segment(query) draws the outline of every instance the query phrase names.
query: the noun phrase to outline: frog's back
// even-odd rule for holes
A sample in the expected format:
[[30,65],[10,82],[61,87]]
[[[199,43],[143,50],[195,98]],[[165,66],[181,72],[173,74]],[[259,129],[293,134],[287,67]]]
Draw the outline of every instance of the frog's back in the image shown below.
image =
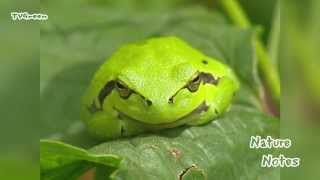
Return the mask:
[[200,59],[203,55],[203,54],[189,46],[188,44],[176,37],[164,37],[160,38],[152,38],[142,42],[125,45],[115,52],[106,62],[101,68],[100,72],[105,74],[97,74],[97,77],[105,77],[104,82],[115,78],[123,80],[132,88],[148,96],[152,96],[154,93],[161,92],[165,95],[172,94],[186,82],[196,70],[190,62],[194,59]]
[[[180,88],[198,71],[206,71],[218,76],[223,75],[226,67],[221,63],[211,58],[206,56],[199,51],[193,48],[187,43],[176,37],[162,37],[158,38],[152,38],[141,42],[124,45],[115,52],[101,67],[94,77],[94,81],[98,82],[93,89],[100,89],[104,86],[105,82],[115,79],[119,79],[123,81],[133,89],[144,94],[146,97],[151,96],[163,96],[163,99],[166,99]],[[204,60],[210,62],[209,64],[203,64]],[[98,92],[94,92],[91,94],[95,94]]]
[[188,44],[176,37],[162,37],[160,38],[152,38],[141,42],[129,44],[123,46],[113,54],[113,56],[106,62],[106,66],[111,70],[115,70],[116,73],[119,72],[119,68],[122,69],[144,69],[147,67],[154,70],[157,69],[169,69],[174,67],[175,65],[188,62],[199,58],[203,56],[203,54],[188,45]]

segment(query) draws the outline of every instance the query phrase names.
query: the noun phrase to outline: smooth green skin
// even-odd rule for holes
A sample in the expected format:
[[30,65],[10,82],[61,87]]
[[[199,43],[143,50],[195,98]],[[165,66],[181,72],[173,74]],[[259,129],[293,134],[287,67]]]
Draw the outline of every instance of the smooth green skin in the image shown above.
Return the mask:
[[[100,68],[95,74],[93,79],[83,99],[82,108],[82,118],[86,124],[90,133],[99,138],[106,139],[110,139],[123,136],[129,136],[139,134],[146,131],[153,131],[185,125],[200,125],[212,120],[225,111],[230,104],[233,96],[238,89],[240,84],[232,70],[226,65],[213,58],[206,56],[183,41],[175,37],[163,37],[149,39],[143,42],[125,45],[115,52]],[[107,82],[118,79],[122,81],[131,89],[137,92],[152,101],[152,105],[148,106],[145,100],[140,96],[136,94],[132,94],[128,99],[124,99],[119,96],[119,92],[115,89],[103,100],[103,110],[93,113],[87,109],[93,102],[99,108],[98,94]],[[220,81],[217,85],[201,83],[197,92],[191,92],[186,88],[182,88],[199,72],[211,73],[215,77],[219,77]],[[186,117],[184,117],[204,102],[209,106],[209,109],[200,113],[195,113]],[[119,118],[119,115],[115,108],[131,118],[123,117]],[[169,98],[175,95],[173,103],[168,103]],[[204,60],[208,62],[207,64],[203,63]]]

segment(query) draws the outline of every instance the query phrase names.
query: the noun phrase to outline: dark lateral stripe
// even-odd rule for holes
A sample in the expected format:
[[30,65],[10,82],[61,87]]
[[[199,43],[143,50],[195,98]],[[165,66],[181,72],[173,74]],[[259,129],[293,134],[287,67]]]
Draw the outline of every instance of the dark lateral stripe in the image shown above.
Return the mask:
[[110,81],[107,83],[106,84],[100,91],[98,97],[99,103],[101,107],[101,109],[102,109],[104,98],[105,100],[106,96],[108,96],[114,88],[115,86],[115,81],[113,80],[111,81]]
[[92,114],[103,110],[103,102],[107,95],[108,96],[114,88],[115,86],[115,81],[113,80],[106,83],[106,84],[100,91],[98,97],[98,99],[100,107],[96,107],[98,106],[96,105],[94,99],[91,105],[87,107],[88,111]]

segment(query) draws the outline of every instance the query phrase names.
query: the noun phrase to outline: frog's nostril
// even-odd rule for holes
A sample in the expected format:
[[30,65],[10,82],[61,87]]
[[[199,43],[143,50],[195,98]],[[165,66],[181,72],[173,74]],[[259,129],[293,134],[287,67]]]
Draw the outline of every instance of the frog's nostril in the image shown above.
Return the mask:
[[152,101],[148,100],[146,100],[147,105],[150,106],[152,105]]
[[173,103],[173,97],[171,97],[170,99],[169,97],[168,103],[171,104]]

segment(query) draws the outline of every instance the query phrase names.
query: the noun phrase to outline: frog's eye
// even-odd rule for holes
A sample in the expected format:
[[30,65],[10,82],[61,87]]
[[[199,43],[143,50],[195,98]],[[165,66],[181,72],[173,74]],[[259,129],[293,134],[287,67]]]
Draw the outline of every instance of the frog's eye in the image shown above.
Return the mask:
[[197,91],[200,85],[201,81],[201,79],[199,75],[198,75],[190,81],[188,83],[186,86],[186,87],[190,92],[194,92]]
[[132,93],[132,90],[131,90],[122,83],[118,81],[116,83],[116,88],[119,93],[120,97],[124,98],[125,99],[129,98]]

